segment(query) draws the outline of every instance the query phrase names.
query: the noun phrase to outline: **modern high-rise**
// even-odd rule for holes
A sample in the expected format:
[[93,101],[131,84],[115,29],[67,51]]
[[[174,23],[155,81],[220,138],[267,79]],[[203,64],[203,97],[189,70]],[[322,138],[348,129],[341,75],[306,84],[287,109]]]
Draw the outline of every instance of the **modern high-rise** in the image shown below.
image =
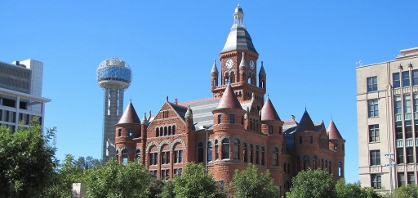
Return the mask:
[[16,130],[20,121],[22,121],[24,126],[28,126],[34,116],[38,117],[41,125],[43,126],[45,109],[45,103],[50,102],[50,99],[44,98],[42,96],[43,65],[44,63],[31,59],[21,61],[15,61],[11,64],[0,62],[0,125],[9,127],[12,131]]
[[356,68],[357,90],[357,109],[358,131],[359,165],[359,178],[362,185],[372,187],[380,191],[387,192],[394,188],[409,184],[417,184],[418,140],[418,47],[415,48],[401,50],[401,54],[396,56],[396,59],[384,62],[367,65]]
[[123,110],[123,106],[124,90],[128,88],[130,84],[132,76],[131,70],[129,66],[125,61],[118,58],[110,58],[101,62],[97,70],[97,79],[98,83],[104,90],[104,104],[103,121],[102,156],[102,160],[108,160],[110,156],[114,156],[116,151],[113,145],[115,141],[114,130],[114,124],[118,122],[122,114]]

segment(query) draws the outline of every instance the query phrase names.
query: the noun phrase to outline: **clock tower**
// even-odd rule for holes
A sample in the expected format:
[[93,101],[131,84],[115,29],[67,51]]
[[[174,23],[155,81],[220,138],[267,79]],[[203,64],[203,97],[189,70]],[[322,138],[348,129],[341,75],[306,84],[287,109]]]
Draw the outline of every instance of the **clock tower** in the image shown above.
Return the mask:
[[[242,101],[251,100],[254,98],[262,107],[264,99],[264,95],[266,91],[266,76],[262,61],[258,75],[257,74],[258,62],[258,54],[252,42],[252,40],[243,23],[244,15],[243,10],[238,4],[233,15],[234,22],[223,48],[219,55],[220,65],[220,73],[219,73],[215,62],[213,66],[211,75],[212,77],[212,89],[213,97],[221,97],[228,84],[231,86],[239,101],[244,102]],[[257,77],[258,76],[258,84],[257,81]]]

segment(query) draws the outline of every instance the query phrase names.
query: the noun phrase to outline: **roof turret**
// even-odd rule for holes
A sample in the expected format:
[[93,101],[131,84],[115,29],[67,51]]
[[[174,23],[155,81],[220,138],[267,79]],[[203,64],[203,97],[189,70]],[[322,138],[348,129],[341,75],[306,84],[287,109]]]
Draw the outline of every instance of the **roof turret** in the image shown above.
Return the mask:
[[231,85],[228,85],[223,94],[221,99],[220,100],[216,108],[214,109],[232,108],[237,108],[242,109],[242,107],[236,96],[233,91]]
[[332,119],[329,125],[327,130],[328,132],[329,139],[343,139],[334,122],[333,121]]
[[211,74],[218,74],[217,66],[216,63],[216,59],[213,60],[213,65],[211,70]]
[[148,121],[146,117],[146,113],[144,111],[144,115],[141,122],[142,125],[148,125]]
[[193,113],[191,107],[190,109],[190,105],[187,109],[186,114],[185,112],[185,116],[186,120],[188,118],[193,118]]
[[242,52],[242,57],[241,62],[239,66],[240,69],[244,69],[248,66],[246,66],[245,57],[244,58],[245,54],[246,53]]
[[277,112],[274,107],[272,103],[269,98],[268,96],[267,99],[264,104],[261,110],[261,121],[275,120],[279,120],[280,122],[280,118],[277,113]]
[[295,132],[314,131],[315,131],[315,127],[313,122],[305,108],[305,111],[299,123]]
[[260,69],[259,76],[266,76],[266,73],[263,65],[263,61],[261,61],[261,65]]
[[126,109],[120,119],[118,123],[117,124],[135,123],[140,123],[140,120],[136,112],[134,107],[133,106],[131,101],[126,108]]

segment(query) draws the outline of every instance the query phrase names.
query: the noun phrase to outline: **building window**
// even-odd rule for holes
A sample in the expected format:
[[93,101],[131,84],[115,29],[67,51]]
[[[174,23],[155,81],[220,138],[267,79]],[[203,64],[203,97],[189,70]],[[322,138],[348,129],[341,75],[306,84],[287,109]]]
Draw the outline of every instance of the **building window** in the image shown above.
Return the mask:
[[403,139],[403,133],[402,122],[395,122],[395,126],[396,138],[397,140],[402,139]]
[[304,142],[302,140],[302,136],[299,136],[299,143],[302,144]]
[[254,145],[250,144],[250,150],[249,155],[250,163],[253,163],[253,146]]
[[237,159],[239,160],[240,145],[240,141],[237,139],[234,140],[233,151],[233,159]]
[[220,124],[222,120],[222,115],[220,113],[218,116],[218,124]]
[[269,125],[268,132],[269,134],[273,134],[273,126]]
[[403,87],[410,86],[410,82],[409,71],[403,71],[402,74],[402,79]]
[[261,149],[261,165],[265,165],[265,150],[263,146]]
[[173,169],[173,171],[174,175],[181,176],[182,174],[182,168],[177,168]]
[[404,106],[405,120],[411,120],[412,117],[411,116],[412,109],[411,108],[411,96],[409,95],[404,95],[404,103],[403,101]]
[[382,164],[380,162],[380,150],[371,150],[370,153],[370,165],[373,166]]
[[212,143],[210,142],[208,142],[207,147],[207,162],[213,161],[212,160]]
[[127,149],[123,149],[125,150],[122,150],[122,161],[123,165],[127,165],[128,161],[128,153]]
[[279,149],[275,147],[274,149],[273,147],[273,154],[272,161],[273,159],[272,165],[274,166],[278,166],[279,162]]
[[407,163],[414,163],[413,154],[413,148],[406,148],[406,157]]
[[158,159],[158,153],[149,153],[150,162],[148,163],[151,165],[157,165]]
[[318,168],[317,165],[317,158],[315,155],[313,158],[313,170],[316,170]]
[[379,124],[374,124],[376,125],[369,125],[369,142],[380,142],[380,141]]
[[259,152],[259,147],[257,144],[256,149],[256,156],[255,163],[258,164],[259,164],[259,154],[260,150]]
[[408,182],[406,182],[410,185],[415,185],[415,177],[414,172],[408,172],[407,174],[407,178]]
[[304,156],[304,169],[305,171],[308,170],[309,166],[310,168],[310,164],[309,157],[308,156]]
[[418,85],[418,70],[412,70],[412,81],[413,85]]
[[198,145],[198,153],[197,151],[198,155],[198,163],[199,163],[203,162],[203,158],[204,160],[203,155],[203,150],[204,152],[203,147],[203,143],[200,142]]
[[394,73],[392,74],[393,76],[393,88],[399,88],[400,86],[400,77],[399,73]]
[[369,175],[371,176],[371,187],[373,187],[375,189],[381,189],[381,175],[379,174],[373,174]]
[[137,149],[136,151],[137,163],[140,164],[141,164],[141,160],[140,162],[141,158],[140,160],[141,154],[140,153],[140,149]]
[[229,159],[229,139],[226,138],[222,140],[222,159]]
[[342,162],[338,162],[338,177],[343,177],[343,167]]
[[400,148],[396,149],[396,152],[397,164],[401,164],[404,163],[404,152],[403,148]]
[[149,171],[155,179],[157,176],[157,170],[151,170]]
[[309,143],[312,144],[313,142],[313,136],[310,136],[309,139]]
[[377,91],[377,76],[372,76],[374,77],[368,77],[367,80],[367,92]]
[[181,150],[175,150],[174,153],[174,163],[182,163],[183,155],[183,151]]
[[218,140],[215,140],[215,158],[216,160],[219,159],[219,153],[218,148],[219,148],[218,144]]
[[230,122],[231,124],[235,123],[235,119],[234,114],[230,114]]
[[170,151],[165,151],[161,153],[162,163],[163,164],[169,164],[170,162]]
[[378,117],[379,114],[378,109],[378,100],[376,99],[371,99],[373,100],[368,100],[368,115],[369,119],[371,117]]
[[248,161],[247,156],[247,145],[245,142],[243,145],[243,160],[244,162],[248,162],[247,159]]
[[162,169],[161,172],[161,178],[162,180],[166,180],[170,179],[170,170],[168,169]]
[[283,163],[283,167],[284,173],[288,173],[286,171],[286,163]]
[[[405,134],[407,139],[410,138],[412,138],[413,133],[412,128],[412,122],[410,121],[405,121]],[[412,142],[410,145],[407,144],[406,146],[412,146]]]
[[132,128],[128,129],[128,133],[129,137],[132,137],[133,133],[132,129],[130,129]]
[[405,184],[405,177],[404,173],[398,173],[398,187],[404,186]]

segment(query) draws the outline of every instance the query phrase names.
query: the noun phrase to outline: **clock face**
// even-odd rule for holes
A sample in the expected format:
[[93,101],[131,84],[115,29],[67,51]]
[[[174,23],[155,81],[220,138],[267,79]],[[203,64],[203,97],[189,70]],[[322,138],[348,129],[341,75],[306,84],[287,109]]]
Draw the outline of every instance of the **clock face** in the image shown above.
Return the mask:
[[250,63],[250,68],[253,69],[255,68],[255,62],[252,60],[250,60],[249,65]]
[[234,63],[233,59],[228,59],[225,64],[225,65],[227,69],[231,69]]

